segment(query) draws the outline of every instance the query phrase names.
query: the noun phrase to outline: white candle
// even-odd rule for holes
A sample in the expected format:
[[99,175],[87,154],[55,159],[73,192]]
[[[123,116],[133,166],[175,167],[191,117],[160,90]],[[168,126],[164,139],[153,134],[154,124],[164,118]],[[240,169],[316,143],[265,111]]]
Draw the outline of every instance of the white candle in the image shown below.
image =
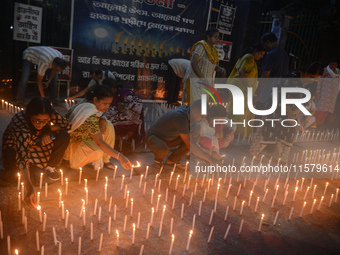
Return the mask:
[[307,196],[308,192],[310,188],[309,186],[308,186],[305,193],[303,200],[305,200]]
[[39,213],[39,222],[42,223],[43,222],[42,219],[42,215],[41,206],[39,205],[38,204],[37,209]]
[[187,243],[186,249],[188,252],[189,249],[190,243],[192,236],[193,230],[190,230],[189,237]]
[[195,227],[196,215],[195,213],[193,216],[192,227],[193,231]]
[[132,240],[132,244],[134,244],[135,240],[135,224],[133,224],[133,231]]
[[52,228],[53,233],[54,245],[57,246],[57,242],[56,233],[55,227]]
[[213,211],[212,209],[209,222],[209,226],[211,226],[213,218],[214,213],[214,209]]
[[227,221],[227,219],[229,208],[229,204],[226,208],[225,217],[224,216],[224,221]]
[[116,246],[119,246],[119,233],[117,229],[116,232]]
[[299,216],[300,217],[302,217],[303,212],[306,205],[306,202],[304,202],[301,212]]
[[184,203],[182,203],[181,212],[181,219],[183,219],[184,209]]
[[149,233],[151,224],[149,222],[147,228],[146,240],[148,240],[149,236]]
[[240,225],[238,234],[240,235],[241,232],[243,227],[244,220],[242,218]]
[[196,195],[197,191],[198,182],[195,182],[194,195]]
[[87,184],[88,180],[86,179],[84,179],[84,188],[87,188]]
[[284,200],[283,201],[283,205],[285,205],[286,200],[288,193],[288,189],[285,193]]
[[202,201],[204,204],[205,200],[207,191],[207,189],[205,189]]
[[65,217],[64,212],[64,203],[65,202],[61,201],[61,205],[62,205],[61,209],[62,213],[62,219],[66,218]]
[[78,246],[78,255],[81,255],[81,237],[79,237]]
[[156,213],[158,213],[159,203],[161,195],[158,195],[156,207]]
[[233,211],[235,211],[236,207],[237,196],[235,196],[234,199],[233,207]]
[[61,208],[62,194],[61,190],[59,189],[58,188],[59,196],[59,208]]
[[156,174],[155,179],[154,187],[156,187],[159,174]]
[[127,191],[126,201],[125,205],[125,209],[127,209],[128,205],[129,197],[129,191]]
[[264,196],[262,200],[262,202],[264,202],[267,194],[268,193],[268,189],[266,189]]
[[[18,192],[20,189],[21,177],[20,173],[17,173],[18,179],[17,188]],[[40,188],[41,190],[41,187]]]
[[320,210],[322,202],[323,202],[324,196],[322,196],[320,202],[318,206],[318,209],[316,210]]
[[107,201],[107,184],[105,184],[104,189],[104,201]]
[[147,182],[145,180],[144,185],[143,192],[143,196],[145,196],[146,188],[146,184]]
[[137,229],[139,229],[140,225],[140,218],[141,214],[142,213],[138,212],[137,221]]
[[158,182],[158,193],[160,193],[161,183],[162,180],[160,179]]
[[82,216],[83,222],[83,226],[86,226],[86,211],[84,206],[83,208],[83,212]]
[[293,201],[295,201],[296,194],[298,189],[298,187],[295,187],[295,193],[294,191]]
[[49,197],[48,196],[48,184],[49,183],[45,182],[45,198]]
[[145,179],[146,180],[148,173],[149,166],[146,166]]
[[242,201],[240,213],[241,216],[243,212],[243,206],[244,208],[245,201]]
[[11,253],[11,246],[10,241],[10,237],[8,234],[7,239],[7,244],[8,254],[10,255]]
[[314,199],[311,209],[310,214],[312,214],[314,209],[314,207],[316,203],[316,201],[318,200]]
[[180,178],[180,175],[178,175],[176,180],[175,189],[176,190],[177,190],[179,178]]
[[189,206],[191,206],[193,197],[193,192],[191,192],[189,203]]
[[27,234],[27,228],[28,230],[27,221],[27,216],[25,216],[24,221],[25,234]]
[[65,195],[68,196],[68,178],[65,178],[66,183],[65,190]]
[[330,203],[329,201],[329,206],[330,208],[334,197],[334,194],[331,194]]
[[61,186],[63,186],[63,172],[60,168],[60,176]]
[[327,181],[325,187],[323,194],[323,196],[325,196],[327,189],[327,188],[329,184]]
[[116,220],[116,216],[117,206],[115,203],[114,208],[114,222]]
[[338,198],[339,188],[337,188],[336,191],[335,202],[337,202]]
[[74,241],[73,228],[73,224],[70,224],[71,236],[71,243],[75,242]]
[[140,177],[139,186],[139,190],[141,187],[143,177],[143,173]]
[[278,218],[279,212],[278,210],[276,213],[276,215],[274,219],[273,225],[277,225],[276,224]]
[[110,196],[109,205],[109,210],[107,211],[111,212],[112,202],[112,196]]
[[127,184],[125,184],[124,195],[124,197],[122,198],[126,199],[127,189]]
[[255,207],[255,212],[257,212],[257,210],[259,202],[259,197],[257,197],[257,199]]
[[61,255],[62,245],[62,243],[60,242],[58,242],[58,255]]
[[123,232],[127,231],[126,230],[127,219],[127,215],[125,215],[124,220]]
[[93,215],[96,215],[97,207],[98,201],[97,197],[95,200],[94,211]]
[[24,200],[25,194],[24,184],[25,183],[21,182],[21,188],[22,200]]
[[250,206],[253,193],[252,189],[250,192],[248,203],[248,206]]
[[174,236],[172,233],[172,238],[170,247],[169,252],[170,255],[172,252],[174,241]]
[[240,194],[240,192],[242,185],[242,184],[239,184],[238,193],[237,191],[237,196],[241,195]]
[[3,237],[3,223],[4,222],[0,221],[0,238],[2,241]]
[[314,198],[315,193],[317,186],[318,185],[314,185],[313,193],[312,194],[312,198]]
[[208,242],[209,244],[214,230],[214,225],[211,229],[208,239],[207,243]]
[[186,188],[186,184],[184,184],[182,195],[183,198],[185,195]]
[[291,219],[293,211],[294,211],[294,207],[292,207],[289,215],[289,221]]
[[227,237],[231,227],[231,224],[229,224],[226,231],[224,236],[224,240],[226,240]]
[[306,179],[302,178],[301,187],[300,185],[300,190],[301,192],[303,187],[304,181]]
[[170,234],[174,233],[173,232],[173,218],[171,218],[170,225]]
[[65,229],[67,229],[69,216],[69,212],[70,211],[66,210],[66,216],[65,225]]
[[89,188],[85,187],[85,194],[86,192],[85,196],[86,194],[85,199],[85,203],[87,206],[88,202],[88,189]]
[[259,233],[261,230],[261,229],[264,217],[264,214],[262,214],[260,222],[258,229]]
[[151,217],[150,222],[151,227],[153,224],[154,212],[154,208],[152,207]]
[[122,175],[121,184],[120,190],[122,191],[125,177],[125,175]]
[[22,223],[24,226],[25,214],[25,209],[23,206],[22,211]]
[[133,168],[131,168],[130,171],[130,180],[132,180],[133,172]]
[[99,253],[101,251],[102,247],[103,237],[103,233],[101,233],[100,236],[99,250]]
[[81,183],[82,173],[82,169],[80,166],[79,171],[79,186]]
[[98,215],[98,222],[101,223],[101,213],[102,209],[100,205]]
[[36,231],[36,245],[37,251],[40,251],[40,244],[39,235],[39,231]]
[[18,210],[21,211],[21,192],[19,192],[18,195]]
[[199,201],[199,205],[198,216],[202,215],[201,214],[202,205],[202,201]]
[[133,198],[131,198],[131,204],[130,213],[130,217],[132,217],[133,213]]
[[42,245],[41,250],[41,255],[44,255],[44,249],[45,251],[44,246],[45,245]]
[[91,222],[90,227],[90,239],[92,242],[93,238],[93,222]]
[[232,185],[233,184],[229,184],[228,189],[226,194],[226,198],[228,198],[229,192]]
[[97,183],[99,179],[100,167],[97,169],[96,180]]
[[165,202],[167,203],[168,199],[168,188],[166,188]]
[[175,205],[176,195],[174,195],[173,198],[172,206],[172,210],[173,210]]
[[151,201],[150,202],[152,206],[153,203],[154,189],[153,190],[152,188],[151,195]]

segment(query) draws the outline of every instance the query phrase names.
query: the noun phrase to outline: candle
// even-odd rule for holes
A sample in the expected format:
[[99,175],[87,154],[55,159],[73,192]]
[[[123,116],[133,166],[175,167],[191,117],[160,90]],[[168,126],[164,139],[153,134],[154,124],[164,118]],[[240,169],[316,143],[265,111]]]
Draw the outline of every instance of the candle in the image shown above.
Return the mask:
[[237,191],[237,196],[239,196],[242,184],[239,184],[238,193]]
[[81,183],[82,173],[82,169],[80,166],[79,171],[79,186]]
[[165,202],[167,203],[168,199],[168,188],[166,188]]
[[132,244],[134,244],[135,240],[135,225],[133,222],[133,231],[132,240]]
[[97,207],[98,201],[97,197],[95,200],[94,211],[93,215],[96,215]]
[[192,236],[193,230],[190,230],[189,237],[187,243],[186,249],[188,252],[189,249],[190,243]]
[[288,190],[286,190],[283,202],[283,205],[285,205],[286,199],[288,194]]
[[202,205],[202,201],[199,201],[199,205],[198,216],[202,215],[201,214]]
[[84,182],[84,188],[87,188],[87,184],[88,180],[86,179],[84,179],[85,184]]
[[128,215],[125,215],[124,220],[123,232],[127,231],[126,230],[127,216]]
[[172,210],[173,210],[175,205],[176,195],[174,195],[173,198],[172,206]]
[[83,210],[82,209],[85,205],[85,201],[86,200],[82,199],[82,205],[80,211],[79,217],[82,217]]
[[19,192],[18,195],[18,210],[21,211],[21,192]]
[[17,249],[15,249],[15,255],[19,255],[19,253]]
[[99,179],[100,167],[97,169],[96,180],[97,183]]
[[314,185],[313,193],[312,194],[312,198],[314,198],[315,193],[317,186],[318,185]]
[[56,233],[55,227],[52,228],[53,233],[53,237],[55,246],[57,246],[57,242]]
[[259,233],[261,230],[261,229],[264,217],[264,214],[262,214],[260,222],[258,229]]
[[[18,192],[20,189],[21,177],[20,173],[17,173],[18,179],[17,188]],[[40,188],[41,190],[41,187]]]
[[243,209],[245,201],[242,201],[240,213],[241,216],[243,212]]
[[314,199],[310,213],[311,215],[313,213],[314,207],[316,203],[316,201],[318,200]]
[[65,194],[67,197],[68,193],[68,178],[65,178],[66,183],[65,190]]
[[115,203],[114,208],[114,222],[116,220],[116,216],[117,206]]
[[184,209],[184,203],[182,203],[181,212],[181,219],[183,219]]
[[90,239],[92,242],[93,238],[93,222],[91,222],[90,227]]
[[89,188],[85,187],[85,194],[86,192],[85,202],[86,206],[88,203],[88,189]]
[[112,196],[110,196],[109,205],[109,210],[107,211],[111,212],[112,202]]
[[173,232],[173,218],[171,218],[170,225],[170,234],[174,233]]
[[116,246],[119,246],[119,233],[117,229],[116,232]]
[[224,240],[226,240],[227,237],[231,227],[231,224],[229,224],[227,228],[226,232],[224,236]]
[[37,251],[40,251],[40,244],[39,235],[39,231],[36,231],[36,245]]
[[107,182],[104,187],[104,201],[107,201]]
[[158,197],[156,207],[156,213],[158,213],[159,203],[161,195],[158,195]]
[[45,232],[46,226],[46,222],[47,216],[45,212],[44,211],[43,225],[43,232]]
[[71,243],[75,242],[74,241],[73,228],[73,224],[70,224],[71,236]]
[[151,217],[150,222],[151,227],[153,224],[154,212],[154,208],[152,207]]
[[131,203],[130,214],[131,218],[133,214],[133,198],[131,198]]
[[214,225],[211,229],[208,239],[207,243],[208,242],[209,244],[214,230]]
[[83,226],[86,226],[86,214],[85,207],[83,207],[83,212],[82,216],[83,222]]
[[277,211],[276,214],[273,224],[274,225],[276,225],[277,219],[278,219],[279,211]]
[[156,174],[155,179],[154,187],[156,187],[159,174]]
[[153,202],[154,189],[152,189],[151,194],[151,202],[150,202],[152,206]]
[[39,219],[40,223],[44,222],[42,220],[42,215],[41,206],[39,205],[38,204],[37,209],[39,213]]
[[250,192],[248,203],[248,206],[250,206],[253,193],[252,189]]
[[241,232],[243,227],[244,220],[242,218],[240,225],[238,234],[240,235]]
[[137,229],[139,229],[140,225],[140,218],[141,214],[142,213],[138,212],[137,221]]
[[145,179],[146,180],[148,173],[149,166],[146,166]]
[[24,225],[25,212],[25,208],[23,206],[22,211],[22,224]]
[[146,183],[147,183],[145,180],[144,185],[143,192],[143,196],[145,196],[146,187]]
[[25,195],[24,188],[24,184],[25,183],[21,182],[21,188],[22,200],[24,200]]
[[98,222],[101,223],[101,213],[102,209],[100,205],[98,215]]
[[126,199],[127,189],[127,184],[125,184],[124,195],[124,197],[122,198]]
[[[229,184],[228,189],[226,194],[226,198],[228,198],[229,192],[232,185],[233,184]],[[231,180],[231,179],[230,178],[230,180]]]
[[174,242],[174,238],[175,238],[173,234],[172,233],[172,238],[170,247],[169,254],[173,253],[172,252]]
[[[169,187],[171,185],[172,179],[174,172],[172,171],[170,175],[169,182]],[[157,178],[157,175],[156,176]]]
[[61,186],[63,186],[63,172],[60,168],[60,176]]
[[62,219],[64,219],[64,203],[62,200],[61,202],[62,208],[61,206],[62,210],[61,208],[62,212]]
[[65,229],[67,229],[69,216],[69,212],[70,211],[66,210],[66,216],[65,225]]
[[49,197],[48,196],[48,184],[49,183],[45,182],[45,198]]
[[294,207],[292,207],[289,215],[289,221],[291,218],[292,214],[294,210]]
[[78,255],[81,255],[81,237],[79,237],[78,246]]
[[214,213],[214,209],[213,211],[212,209],[209,222],[209,226],[211,226],[213,218]]
[[316,210],[320,210],[322,202],[324,198],[324,196],[322,196],[318,206],[318,209]]
[[160,193],[161,184],[161,180],[159,180],[158,185],[158,193]]
[[59,208],[61,208],[62,194],[61,190],[59,189],[58,188],[59,196]]
[[147,228],[146,240],[148,240],[149,236],[149,233],[151,224],[149,222]]
[[129,197],[129,191],[127,191],[126,201],[125,205],[125,209],[127,209],[128,205]]
[[42,245],[41,250],[41,255],[44,255],[44,245]]
[[0,239],[3,239],[3,223],[4,222],[0,221]]
[[27,227],[28,229],[27,222],[27,216],[24,217],[24,222],[25,234],[27,234]]
[[194,214],[193,217],[192,226],[193,231],[194,230],[196,218],[196,214]]
[[[99,250],[99,253],[101,251],[102,247],[103,237],[103,233],[101,233],[100,236]],[[98,171],[99,171],[99,170],[98,169]]]
[[234,199],[233,207],[233,211],[235,211],[236,207],[237,196],[235,196]]
[[210,186],[211,182],[211,178],[210,177],[208,181],[207,192],[209,192],[210,188],[211,184]]
[[303,212],[306,205],[306,202],[304,202],[301,212],[299,216],[300,217],[302,217]]
[[125,177],[125,175],[122,175],[121,184],[120,190],[122,191]]
[[296,194],[298,189],[298,187],[295,187],[295,193],[294,191],[293,201],[295,201]]
[[224,216],[224,221],[227,221],[227,219],[229,208],[229,204],[226,208],[225,217]]
[[186,189],[186,184],[184,184],[182,195],[182,197],[184,197]]
[[8,254],[10,255],[11,253],[10,237],[8,234],[7,239],[7,244]]
[[329,184],[327,181],[325,187],[323,194],[325,196],[327,188]]
[[339,188],[337,188],[336,191],[335,202],[337,202],[338,198]]
[[139,190],[141,187],[143,177],[143,173],[140,177],[139,186]]
[[[197,191],[198,182],[196,182],[195,185],[194,191],[194,195],[196,195]],[[217,197],[216,198],[217,200]]]
[[301,186],[300,187],[300,191],[302,191],[303,186],[304,182],[304,178],[302,178]]
[[308,192],[310,188],[309,186],[308,186],[305,193],[303,200],[305,200],[307,196]]
[[330,202],[329,203],[329,208],[331,206],[334,196],[334,194],[331,194]]
[[257,210],[259,202],[259,197],[257,197],[256,205],[255,208],[255,212],[257,212]]

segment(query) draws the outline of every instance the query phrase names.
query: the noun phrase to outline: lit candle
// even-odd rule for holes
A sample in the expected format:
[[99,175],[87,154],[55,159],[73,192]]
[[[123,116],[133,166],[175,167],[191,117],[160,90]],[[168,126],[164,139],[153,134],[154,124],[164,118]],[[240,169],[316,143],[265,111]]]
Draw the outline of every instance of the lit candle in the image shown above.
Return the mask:
[[[18,179],[17,188],[18,192],[20,189],[21,177],[20,173],[17,173]],[[41,187],[40,188],[41,190]]]
[[[169,180],[169,187],[171,185],[172,179],[174,172],[171,172]],[[157,175],[156,176],[157,178]]]
[[134,244],[135,240],[135,224],[133,224],[133,231],[132,240],[132,244]]
[[301,187],[300,185],[300,190],[301,192],[303,187],[304,181],[306,179],[302,178]]
[[312,194],[312,198],[314,198],[315,193],[317,186],[318,185],[314,185],[313,193]]
[[314,207],[316,203],[316,201],[318,200],[314,199],[310,213],[311,215],[313,213]]
[[24,184],[25,183],[21,182],[21,188],[22,200],[24,200],[25,195],[24,188]]
[[296,194],[298,189],[298,187],[295,187],[295,193],[294,191],[293,201],[295,201]]
[[174,195],[173,198],[172,206],[172,210],[173,210],[175,205],[176,195]]
[[322,202],[323,202],[324,196],[322,196],[318,206],[318,209],[316,210],[320,210]]
[[63,172],[60,168],[60,176],[61,186],[63,186]]
[[105,192],[104,197],[104,201],[107,201],[107,182],[104,187],[104,194]]
[[69,212],[70,211],[66,210],[66,216],[65,225],[65,229],[67,229],[69,216]]
[[39,205],[38,204],[37,209],[39,213],[39,219],[40,223],[44,222],[42,220],[42,215],[41,206]]
[[208,242],[209,244],[214,230],[214,225],[211,229],[208,239],[207,243]]
[[66,183],[65,190],[65,195],[68,196],[68,178],[65,178]]
[[48,184],[49,183],[45,182],[45,198],[49,197],[48,196]]
[[117,229],[116,232],[116,246],[119,246],[119,233]]
[[151,196],[151,206],[153,203],[153,201],[154,189],[152,189]]
[[172,238],[169,252],[169,255],[172,253],[173,246],[174,242],[174,238],[175,238],[173,234],[172,233]]
[[257,200],[255,208],[255,212],[257,212],[257,210],[259,202],[259,197],[257,197]]
[[148,173],[149,166],[146,166],[145,179],[146,180]]
[[21,211],[21,192],[19,192],[18,195],[18,210]]
[[[103,236],[103,232],[102,234],[101,232],[100,237],[99,250],[98,248],[99,252],[100,252],[102,248]],[[98,169],[98,171],[99,171],[99,170]]]
[[121,184],[120,190],[122,191],[124,182],[125,175],[122,175]]
[[164,224],[163,223],[165,213],[166,207],[166,205],[164,205],[163,208],[163,210],[161,218],[160,225]]
[[90,227],[90,239],[92,242],[93,238],[93,222],[91,222]]
[[141,187],[143,177],[143,173],[140,177],[139,186],[139,190]]
[[264,214],[262,214],[260,222],[258,229],[259,233],[261,230],[261,229],[264,217]]
[[338,198],[339,188],[337,188],[336,191],[335,202],[337,202]]
[[141,214],[142,213],[138,212],[137,221],[137,229],[139,229],[140,225],[140,218]]
[[159,203],[161,195],[158,195],[158,197],[156,207],[156,213],[158,213]]
[[126,201],[125,205],[125,209],[127,209],[128,205],[129,197],[129,191],[127,191]]
[[82,216],[83,222],[83,226],[86,226],[86,214],[85,207],[83,207],[83,212]]
[[81,183],[82,173],[82,169],[80,166],[79,171],[79,186]]
[[45,232],[46,228],[46,222],[47,216],[45,212],[44,211],[43,225],[43,232]]
[[242,201],[240,213],[241,216],[243,212],[243,209],[245,201]]
[[102,209],[100,205],[98,215],[98,222],[101,223],[101,213]]
[[184,203],[182,203],[181,212],[181,219],[183,219],[184,209]]
[[325,196],[327,188],[329,184],[327,181],[325,187],[323,194]]
[[64,219],[64,203],[65,202],[61,201],[61,205],[62,215],[62,219]]
[[299,216],[300,217],[302,217],[303,212],[306,205],[306,202],[304,202],[301,212]]
[[70,224],[71,236],[71,243],[75,242],[74,241],[73,227],[73,224]]
[[58,188],[59,196],[59,208],[61,208],[62,194],[61,190],[59,189]]
[[250,206],[253,193],[252,189],[250,192],[248,203],[248,206]]
[[36,231],[36,245],[37,251],[40,251],[40,244],[39,235],[39,231]]
[[329,203],[329,208],[331,206],[334,196],[334,194],[331,194],[330,202]]
[[86,188],[87,188],[87,184],[88,180],[86,179],[84,179],[84,183],[85,181],[84,186]]
[[308,186],[305,193],[303,201],[304,200],[305,200],[307,196],[308,192],[310,188],[309,186]]
[[238,234],[240,235],[241,232],[243,227],[244,220],[242,218],[240,225]]
[[189,249],[190,243],[192,236],[193,230],[190,230],[189,237],[187,243],[186,249],[188,252]]
[[133,198],[131,198],[131,203],[130,214],[131,218],[133,214]]
[[151,217],[150,222],[151,227],[153,224],[154,212],[154,208],[152,207]]
[[15,249],[15,255],[19,255],[19,253],[17,249]]
[[149,233],[151,224],[149,222],[147,228],[146,240],[148,240],[149,236]]

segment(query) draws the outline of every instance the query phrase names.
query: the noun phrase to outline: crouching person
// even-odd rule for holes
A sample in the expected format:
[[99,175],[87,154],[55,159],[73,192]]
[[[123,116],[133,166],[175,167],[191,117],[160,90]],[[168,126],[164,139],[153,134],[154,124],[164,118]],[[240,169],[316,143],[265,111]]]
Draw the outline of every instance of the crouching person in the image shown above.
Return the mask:
[[5,131],[3,137],[2,154],[3,152],[3,165],[10,175],[15,176],[19,170],[27,191],[25,198],[25,202],[31,207],[35,207],[35,190],[30,175],[39,176],[41,172],[54,182],[60,179],[60,175],[56,169],[59,164],[68,145],[69,141],[69,135],[67,131],[70,127],[68,121],[60,115],[53,109],[49,100],[45,98],[35,98],[30,101],[25,110],[15,114]]

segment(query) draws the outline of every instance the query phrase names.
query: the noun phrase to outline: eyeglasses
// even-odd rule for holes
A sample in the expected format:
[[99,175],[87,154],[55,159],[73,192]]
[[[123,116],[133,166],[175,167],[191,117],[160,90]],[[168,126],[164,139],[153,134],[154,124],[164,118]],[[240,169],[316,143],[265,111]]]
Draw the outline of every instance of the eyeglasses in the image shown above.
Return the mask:
[[31,119],[32,124],[42,124],[46,125],[50,120],[45,120],[47,121],[43,120],[39,120]]

